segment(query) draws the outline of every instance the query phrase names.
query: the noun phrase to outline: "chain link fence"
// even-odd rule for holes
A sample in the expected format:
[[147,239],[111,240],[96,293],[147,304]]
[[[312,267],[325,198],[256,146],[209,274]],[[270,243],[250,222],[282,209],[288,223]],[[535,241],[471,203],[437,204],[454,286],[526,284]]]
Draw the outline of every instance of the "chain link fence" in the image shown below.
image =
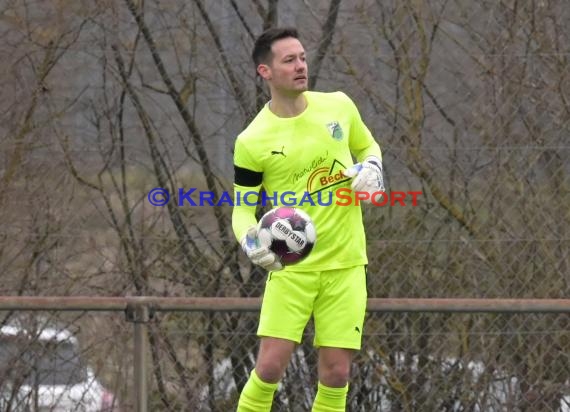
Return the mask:
[[[363,207],[368,239],[370,298],[567,298],[570,294],[570,184],[569,177],[570,64],[570,10],[564,0],[510,1],[465,0],[313,1],[113,1],[61,0],[56,2],[0,1],[0,289],[5,296],[205,296],[260,297],[266,274],[247,263],[230,229],[231,206],[177,204],[177,192],[188,190],[212,192],[216,199],[233,188],[233,140],[269,97],[257,80],[249,57],[254,37],[267,26],[297,25],[307,50],[311,88],[322,91],[342,90],[352,97],[382,148],[388,189],[394,192],[421,192],[416,203]],[[365,347],[355,367],[356,383],[351,393],[351,410],[556,410],[568,387],[568,319],[566,315],[372,315],[367,322]],[[152,410],[188,410],[190,398],[213,410],[229,410],[234,389],[218,394],[211,372],[228,360],[242,378],[232,380],[239,387],[253,362],[255,317],[242,314],[168,314],[151,322],[152,364],[165,378],[153,380]],[[63,323],[76,332],[101,384],[101,397],[118,393],[129,409],[129,331],[124,319],[88,314],[77,319],[64,317]],[[295,390],[294,378],[287,378],[278,398],[281,410],[298,402],[306,406],[312,390],[308,380],[314,361],[305,346],[295,363],[305,385]],[[171,200],[161,207],[152,205],[147,194],[154,188],[167,189]]]
[[[253,366],[257,340],[255,333],[258,302],[228,302],[214,298],[205,303],[175,301],[165,297],[148,303],[92,302],[84,298],[67,305],[64,299],[49,298],[26,305],[28,311],[58,307],[62,310],[92,309],[81,313],[47,311],[32,313],[18,310],[3,314],[0,341],[2,411],[201,411],[206,412],[235,410],[238,394]],[[570,406],[568,300],[485,300],[466,302],[462,300],[404,300],[400,301],[371,301],[363,335],[363,347],[354,360],[347,410],[352,411],[520,411],[570,411]],[[312,343],[313,331],[310,323],[276,394],[274,411],[310,411],[315,394],[317,358]],[[0,305],[7,308],[5,298]]]

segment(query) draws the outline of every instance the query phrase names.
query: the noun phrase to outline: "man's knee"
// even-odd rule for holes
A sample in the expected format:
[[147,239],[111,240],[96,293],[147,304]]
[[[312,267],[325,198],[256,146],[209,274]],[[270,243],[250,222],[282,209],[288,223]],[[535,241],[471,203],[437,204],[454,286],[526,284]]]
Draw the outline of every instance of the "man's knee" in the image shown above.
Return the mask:
[[331,362],[325,365],[322,365],[322,369],[319,373],[320,377],[320,381],[326,385],[332,387],[342,387],[346,385],[349,380],[350,376],[350,363],[342,361],[336,362]]
[[258,359],[256,366],[256,372],[260,379],[265,382],[270,383],[277,383],[282,377],[286,369],[287,365],[283,365],[279,359],[271,358],[267,358],[263,359]]
[[353,351],[344,349],[322,348],[319,354],[319,380],[328,387],[342,387],[346,385],[350,378],[350,374]]
[[265,382],[272,383],[278,382],[282,377],[287,367],[291,355],[295,346],[294,342],[282,339],[274,338],[263,338],[261,342],[260,349],[255,368],[259,378]]

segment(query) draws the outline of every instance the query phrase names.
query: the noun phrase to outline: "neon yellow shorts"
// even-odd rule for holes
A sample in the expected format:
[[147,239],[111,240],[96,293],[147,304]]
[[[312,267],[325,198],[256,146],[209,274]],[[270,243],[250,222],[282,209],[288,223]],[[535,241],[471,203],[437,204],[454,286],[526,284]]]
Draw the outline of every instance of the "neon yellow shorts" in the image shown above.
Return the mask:
[[266,282],[257,334],[261,336],[273,337],[286,339],[300,343],[305,328],[312,314],[315,326],[314,345],[339,348],[360,349],[367,300],[366,279],[366,271],[364,266],[317,272],[296,272],[289,269],[270,273]]

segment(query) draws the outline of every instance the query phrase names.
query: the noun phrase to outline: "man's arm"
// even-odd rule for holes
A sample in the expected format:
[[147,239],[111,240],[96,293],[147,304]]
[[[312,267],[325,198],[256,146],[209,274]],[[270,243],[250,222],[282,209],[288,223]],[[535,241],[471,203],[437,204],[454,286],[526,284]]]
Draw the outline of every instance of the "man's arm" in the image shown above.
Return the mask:
[[[257,223],[255,216],[255,206],[250,206],[243,204],[243,200],[241,199],[239,200],[240,204],[238,206],[235,202],[232,214],[232,228],[235,236],[238,241],[241,241],[247,232],[249,228],[256,225]],[[247,202],[253,201],[253,196],[248,196]],[[239,189],[236,186],[234,193],[237,193]]]
[[382,161],[382,155],[380,147],[374,138],[372,134],[362,119],[357,107],[351,99],[347,96],[349,107],[351,114],[351,127],[349,145],[351,152],[358,162],[362,162],[367,158],[373,156]]
[[363,121],[355,104],[348,97],[352,118],[349,145],[351,152],[359,163],[356,167],[350,168],[347,172],[347,176],[355,176],[352,185],[352,189],[356,191],[363,191],[371,193],[385,190],[383,178],[382,153],[378,144],[375,140],[370,131]]
[[283,268],[277,256],[266,247],[261,246],[257,237],[257,222],[255,216],[262,180],[262,172],[257,172],[235,165],[234,194],[234,205],[232,213],[232,228],[236,237],[249,259],[255,264],[261,266],[265,269],[271,271],[281,270]]
[[[261,187],[262,179],[262,172],[258,172],[234,165],[234,171],[235,175],[234,182],[234,207],[232,213],[232,227],[237,240],[240,241],[244,238],[249,228],[257,224],[255,216],[259,192]],[[253,193],[257,194],[254,197]]]

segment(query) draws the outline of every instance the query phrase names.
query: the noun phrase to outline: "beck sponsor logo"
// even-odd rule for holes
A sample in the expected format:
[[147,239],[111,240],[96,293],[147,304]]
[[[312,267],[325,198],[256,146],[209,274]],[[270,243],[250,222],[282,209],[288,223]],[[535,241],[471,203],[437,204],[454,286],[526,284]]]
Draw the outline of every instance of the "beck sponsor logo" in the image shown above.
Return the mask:
[[320,178],[320,182],[322,186],[326,186],[347,179],[347,175],[346,177],[341,170],[339,172],[333,175],[325,176]]
[[320,167],[314,170],[307,178],[307,192],[312,194],[333,187],[346,181],[351,180],[343,172],[347,167],[339,161],[334,159],[330,167]]

